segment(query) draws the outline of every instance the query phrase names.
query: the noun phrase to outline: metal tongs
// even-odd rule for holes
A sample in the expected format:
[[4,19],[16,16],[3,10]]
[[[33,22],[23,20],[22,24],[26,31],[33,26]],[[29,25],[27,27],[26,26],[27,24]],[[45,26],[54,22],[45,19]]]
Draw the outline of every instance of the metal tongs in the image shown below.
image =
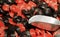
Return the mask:
[[36,15],[32,17],[31,17],[28,22],[30,23],[28,24],[35,22],[40,22],[47,23],[53,25],[60,25],[60,21],[55,18],[47,16],[41,15]]

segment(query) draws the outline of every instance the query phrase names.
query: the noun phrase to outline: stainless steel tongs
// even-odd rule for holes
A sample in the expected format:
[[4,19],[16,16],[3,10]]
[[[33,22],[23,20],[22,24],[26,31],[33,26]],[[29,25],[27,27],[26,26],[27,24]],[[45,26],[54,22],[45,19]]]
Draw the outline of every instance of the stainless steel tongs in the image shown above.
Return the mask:
[[60,21],[55,18],[47,16],[41,15],[36,15],[32,17],[31,17],[28,22],[30,23],[37,22],[41,22],[48,23],[52,25],[60,25]]

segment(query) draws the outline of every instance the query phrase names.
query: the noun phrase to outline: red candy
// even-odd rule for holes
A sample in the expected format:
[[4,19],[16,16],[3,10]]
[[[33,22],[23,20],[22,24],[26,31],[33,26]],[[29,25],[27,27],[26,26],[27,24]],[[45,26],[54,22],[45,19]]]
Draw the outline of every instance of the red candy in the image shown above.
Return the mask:
[[2,7],[3,10],[5,11],[9,11],[9,5],[8,4],[4,4]]
[[20,28],[21,32],[25,31],[26,30],[23,24],[21,23],[20,23],[16,25]]

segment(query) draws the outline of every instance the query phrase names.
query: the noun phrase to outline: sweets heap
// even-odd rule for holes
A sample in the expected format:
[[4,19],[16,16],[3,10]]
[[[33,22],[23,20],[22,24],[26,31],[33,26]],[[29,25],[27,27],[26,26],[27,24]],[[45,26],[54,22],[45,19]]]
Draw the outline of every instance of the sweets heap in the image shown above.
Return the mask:
[[[28,23],[28,21],[32,16],[37,15],[43,15],[53,17],[59,20],[60,14],[59,10],[58,12],[58,7],[57,0],[50,0],[52,1],[44,0],[0,0],[0,37],[60,37],[60,31],[59,27],[58,30],[52,31],[47,30],[39,28],[35,26],[32,26],[32,25]],[[48,27],[48,29],[49,29],[49,28]]]

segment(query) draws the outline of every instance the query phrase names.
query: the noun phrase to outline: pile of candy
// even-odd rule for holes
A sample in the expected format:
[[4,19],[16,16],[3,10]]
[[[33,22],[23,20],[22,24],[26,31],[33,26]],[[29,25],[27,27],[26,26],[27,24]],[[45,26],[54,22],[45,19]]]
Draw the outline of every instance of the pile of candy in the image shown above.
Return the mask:
[[[45,0],[0,0],[0,37],[60,37],[60,31],[59,27],[56,27],[58,28],[53,31],[51,31],[39,28],[28,23],[28,21],[32,16],[37,15],[43,15],[53,17],[59,20],[60,20],[60,10],[59,12],[60,9],[58,9],[58,5],[57,2],[58,4],[57,0],[49,0],[51,1]],[[48,27],[47,29],[49,29]],[[40,26],[39,25],[39,27],[40,27]],[[47,27],[47,26],[46,25],[46,27]]]

